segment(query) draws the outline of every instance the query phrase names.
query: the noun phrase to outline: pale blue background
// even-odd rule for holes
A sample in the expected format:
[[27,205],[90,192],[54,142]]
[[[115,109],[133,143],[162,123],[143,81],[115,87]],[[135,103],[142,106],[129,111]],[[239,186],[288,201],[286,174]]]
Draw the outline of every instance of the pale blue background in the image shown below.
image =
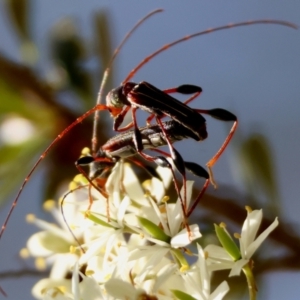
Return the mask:
[[[300,98],[299,94],[300,74],[300,31],[272,25],[258,25],[249,27],[223,31],[191,40],[172,49],[155,59],[139,72],[135,78],[136,81],[147,80],[161,89],[187,83],[200,85],[204,91],[200,98],[194,102],[191,106],[204,108],[223,107],[235,113],[240,120],[239,133],[246,133],[254,130],[264,133],[269,137],[276,161],[280,194],[284,210],[283,214],[292,222],[299,224],[299,215],[300,135],[299,124]],[[264,18],[282,19],[300,24],[300,4],[299,0],[279,1],[134,1],[65,1],[35,0],[33,4],[33,33],[38,46],[44,53],[41,58],[41,62],[48,57],[46,39],[50,26],[66,15],[75,17],[82,32],[92,39],[91,16],[96,9],[107,8],[112,18],[113,43],[115,47],[131,27],[148,12],[156,8],[164,8],[165,12],[155,16],[136,32],[121,52],[116,63],[116,84],[122,81],[126,75],[143,57],[164,44],[184,35],[190,34],[207,28],[239,21]],[[19,269],[22,264],[18,258],[18,250],[24,246],[29,234],[33,228],[23,222],[25,214],[39,211],[39,171],[28,185],[0,244],[0,270]],[[223,141],[229,127],[207,117],[209,138],[201,145],[192,142],[177,144],[177,149],[188,159],[204,164]],[[300,273],[278,273],[265,277],[264,288],[258,299],[299,299],[300,291]],[[234,168],[234,154],[231,147],[214,168],[216,179],[220,184],[228,184],[244,190]],[[18,41],[12,38],[1,2],[0,7],[0,51],[14,59],[18,58]],[[9,299],[31,299],[30,289],[35,280],[21,278],[0,283],[9,295]],[[186,154],[185,149],[194,149]],[[1,211],[1,221],[5,214]]]

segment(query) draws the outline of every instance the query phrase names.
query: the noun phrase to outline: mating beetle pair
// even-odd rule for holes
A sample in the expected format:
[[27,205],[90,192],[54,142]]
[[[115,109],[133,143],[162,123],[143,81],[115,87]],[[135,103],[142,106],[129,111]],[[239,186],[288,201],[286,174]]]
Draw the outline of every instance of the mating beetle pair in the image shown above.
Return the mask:
[[[115,119],[114,128],[117,131],[123,131],[133,127],[133,131],[128,133],[130,142],[127,139],[127,144],[133,143],[132,150],[146,159],[168,167],[171,166],[164,156],[151,157],[143,153],[143,149],[148,147],[143,140],[143,133],[150,141],[151,147],[155,148],[160,146],[155,144],[153,138],[148,134],[147,129],[139,128],[136,120],[135,113],[138,108],[148,111],[151,115],[148,119],[148,123],[155,116],[157,124],[152,129],[160,135],[162,144],[168,144],[171,156],[177,169],[182,175],[184,179],[183,182],[185,185],[185,167],[193,172],[197,169],[184,162],[180,155],[173,147],[173,143],[176,139],[176,132],[169,133],[167,126],[173,129],[179,126],[181,131],[188,130],[189,132],[188,137],[198,140],[203,140],[207,136],[205,120],[201,114],[207,114],[224,121],[234,121],[233,127],[220,149],[207,164],[210,175],[209,177],[202,169],[200,176],[207,178],[208,176],[213,183],[213,178],[210,170],[228,145],[237,127],[237,121],[234,115],[222,109],[207,110],[190,108],[187,104],[197,97],[201,92],[201,88],[189,85],[184,85],[174,89],[170,89],[162,91],[145,82],[139,84],[135,84],[130,81],[137,71],[149,61],[160,53],[179,43],[183,42],[194,37],[229,28],[254,24],[277,24],[296,28],[293,24],[287,22],[274,20],[262,20],[237,23],[214,28],[203,31],[184,37],[162,47],[147,57],[132,70],[123,82],[120,87],[114,90],[108,94],[106,105],[100,104],[104,86],[112,64],[117,54],[125,42],[134,30],[143,22],[148,18],[161,10],[156,10],[145,17],[130,31],[115,52],[104,75],[96,105],[76,120],[59,134],[42,154],[26,177],[14,201],[0,232],[0,238],[2,237],[10,217],[26,184],[37,167],[56,143],[61,139],[75,126],[80,123],[89,116],[95,113],[95,118],[92,142],[92,159],[89,163],[96,163],[98,167],[103,155],[111,156],[113,164],[116,158],[109,141],[102,148],[102,150],[97,152],[97,126],[98,112],[104,110],[108,110]],[[124,148],[123,139],[125,140],[125,133],[115,137],[114,144],[118,153],[126,153]],[[182,104],[168,94],[178,92],[184,94],[191,94],[193,95]],[[119,128],[125,116],[131,107],[132,111],[132,122],[123,128]],[[171,123],[162,123],[161,118],[166,115],[171,118]],[[88,162],[81,159],[77,160],[77,167]],[[187,215],[185,204],[182,200],[184,212]],[[183,134],[179,134],[180,139],[187,137]]]

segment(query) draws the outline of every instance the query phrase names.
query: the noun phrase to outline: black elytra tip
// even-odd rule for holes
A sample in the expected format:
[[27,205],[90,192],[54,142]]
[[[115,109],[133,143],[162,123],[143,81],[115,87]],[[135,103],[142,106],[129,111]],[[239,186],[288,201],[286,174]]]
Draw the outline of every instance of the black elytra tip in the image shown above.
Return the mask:
[[187,84],[183,84],[185,85],[181,85],[176,89],[178,93],[185,94],[193,94],[198,92],[202,92],[202,88],[198,86]]
[[75,162],[75,165],[79,165],[81,166],[88,165],[93,162],[95,161],[93,157],[91,156],[84,156],[80,158]]
[[207,179],[209,178],[209,173],[201,166],[193,162],[185,162],[185,166],[187,170],[191,172],[193,174],[199,177],[201,177]]
[[236,121],[237,119],[237,117],[235,115],[228,111],[224,109],[219,108],[215,108],[215,109],[208,110],[208,114],[212,117],[223,121]]

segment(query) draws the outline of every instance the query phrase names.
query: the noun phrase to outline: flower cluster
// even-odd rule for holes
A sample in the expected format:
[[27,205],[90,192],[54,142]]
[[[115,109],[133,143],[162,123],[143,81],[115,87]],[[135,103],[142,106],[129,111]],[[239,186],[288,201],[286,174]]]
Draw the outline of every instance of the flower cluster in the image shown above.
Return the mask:
[[[60,226],[48,223],[28,215],[28,220],[43,229],[28,239],[26,251],[36,259],[38,268],[47,265],[51,266],[50,276],[37,282],[32,291],[37,299],[77,300],[84,299],[94,300],[106,299],[222,299],[230,290],[225,280],[212,292],[211,287],[211,277],[215,271],[227,269],[231,270],[229,276],[239,275],[242,269],[246,276],[251,296],[255,300],[255,284],[251,266],[251,257],[267,236],[278,224],[277,218],[271,226],[256,238],[257,233],[262,217],[262,211],[247,209],[248,214],[238,238],[241,247],[237,246],[223,224],[214,226],[221,246],[209,245],[203,249],[197,242],[202,239],[198,224],[192,224],[186,228],[180,202],[167,201],[166,189],[172,181],[171,172],[166,168],[157,168],[160,179],[155,177],[141,184],[129,165],[119,162],[114,168],[106,183],[107,200],[83,178],[76,179],[76,187],[72,186],[72,191],[66,195],[60,205],[62,209],[58,208],[51,202],[47,202],[47,207]],[[190,203],[193,183],[187,182],[187,199]],[[93,202],[89,211],[85,211],[91,201]]]

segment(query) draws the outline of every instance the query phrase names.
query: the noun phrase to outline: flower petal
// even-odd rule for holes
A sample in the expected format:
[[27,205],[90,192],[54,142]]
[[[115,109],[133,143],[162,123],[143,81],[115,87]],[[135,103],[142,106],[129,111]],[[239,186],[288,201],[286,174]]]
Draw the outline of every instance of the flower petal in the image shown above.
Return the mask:
[[249,245],[254,241],[262,220],[262,210],[255,210],[253,211],[248,213],[247,216],[246,220],[245,220],[242,228],[240,242],[240,246],[241,254],[245,256],[245,252]]
[[[124,164],[124,174],[123,183],[126,193],[129,197],[131,199],[136,202],[142,205],[145,201],[145,193],[142,187],[141,186],[139,181],[136,175],[132,169],[133,168],[128,167],[128,164]],[[146,201],[145,205],[149,206],[148,201]]]
[[209,300],[222,300],[227,293],[228,293],[230,289],[228,283],[225,281],[223,281],[214,291],[211,295],[210,294]]
[[58,236],[49,231],[41,231],[31,236],[27,242],[27,247],[31,255],[37,257],[45,257],[50,255],[54,253],[69,253],[70,246],[69,242]]
[[254,242],[250,244],[246,250],[245,256],[244,258],[250,259],[254,253],[260,246],[263,242],[274,229],[278,226],[279,222],[278,223],[278,218],[275,218],[274,222],[264,231],[258,236]]
[[245,259],[241,259],[235,262],[229,275],[229,277],[235,276],[239,276],[242,269],[248,262],[250,260]]
[[[66,297],[66,293],[71,293],[71,282],[70,280],[61,278],[62,279],[51,279],[47,278],[41,280],[36,283],[32,289],[32,293],[35,298],[40,299],[45,299],[45,295],[49,293],[53,293],[55,292],[57,296],[58,297],[54,299],[71,299],[72,298]],[[59,298],[59,293],[63,297]],[[51,299],[50,297],[47,298]]]
[[184,247],[190,244],[194,241],[202,236],[200,232],[199,227],[197,224],[194,224],[188,227],[190,228],[190,234],[187,229],[188,228],[185,228],[175,235],[171,240],[171,247],[176,248]]
[[129,283],[119,279],[110,279],[105,285],[106,291],[112,296],[117,299],[125,299],[132,300],[136,299],[137,292],[135,288]]
[[98,283],[92,278],[91,278],[84,276],[82,282],[79,284],[81,299],[96,300],[100,300],[105,299],[100,287]]

